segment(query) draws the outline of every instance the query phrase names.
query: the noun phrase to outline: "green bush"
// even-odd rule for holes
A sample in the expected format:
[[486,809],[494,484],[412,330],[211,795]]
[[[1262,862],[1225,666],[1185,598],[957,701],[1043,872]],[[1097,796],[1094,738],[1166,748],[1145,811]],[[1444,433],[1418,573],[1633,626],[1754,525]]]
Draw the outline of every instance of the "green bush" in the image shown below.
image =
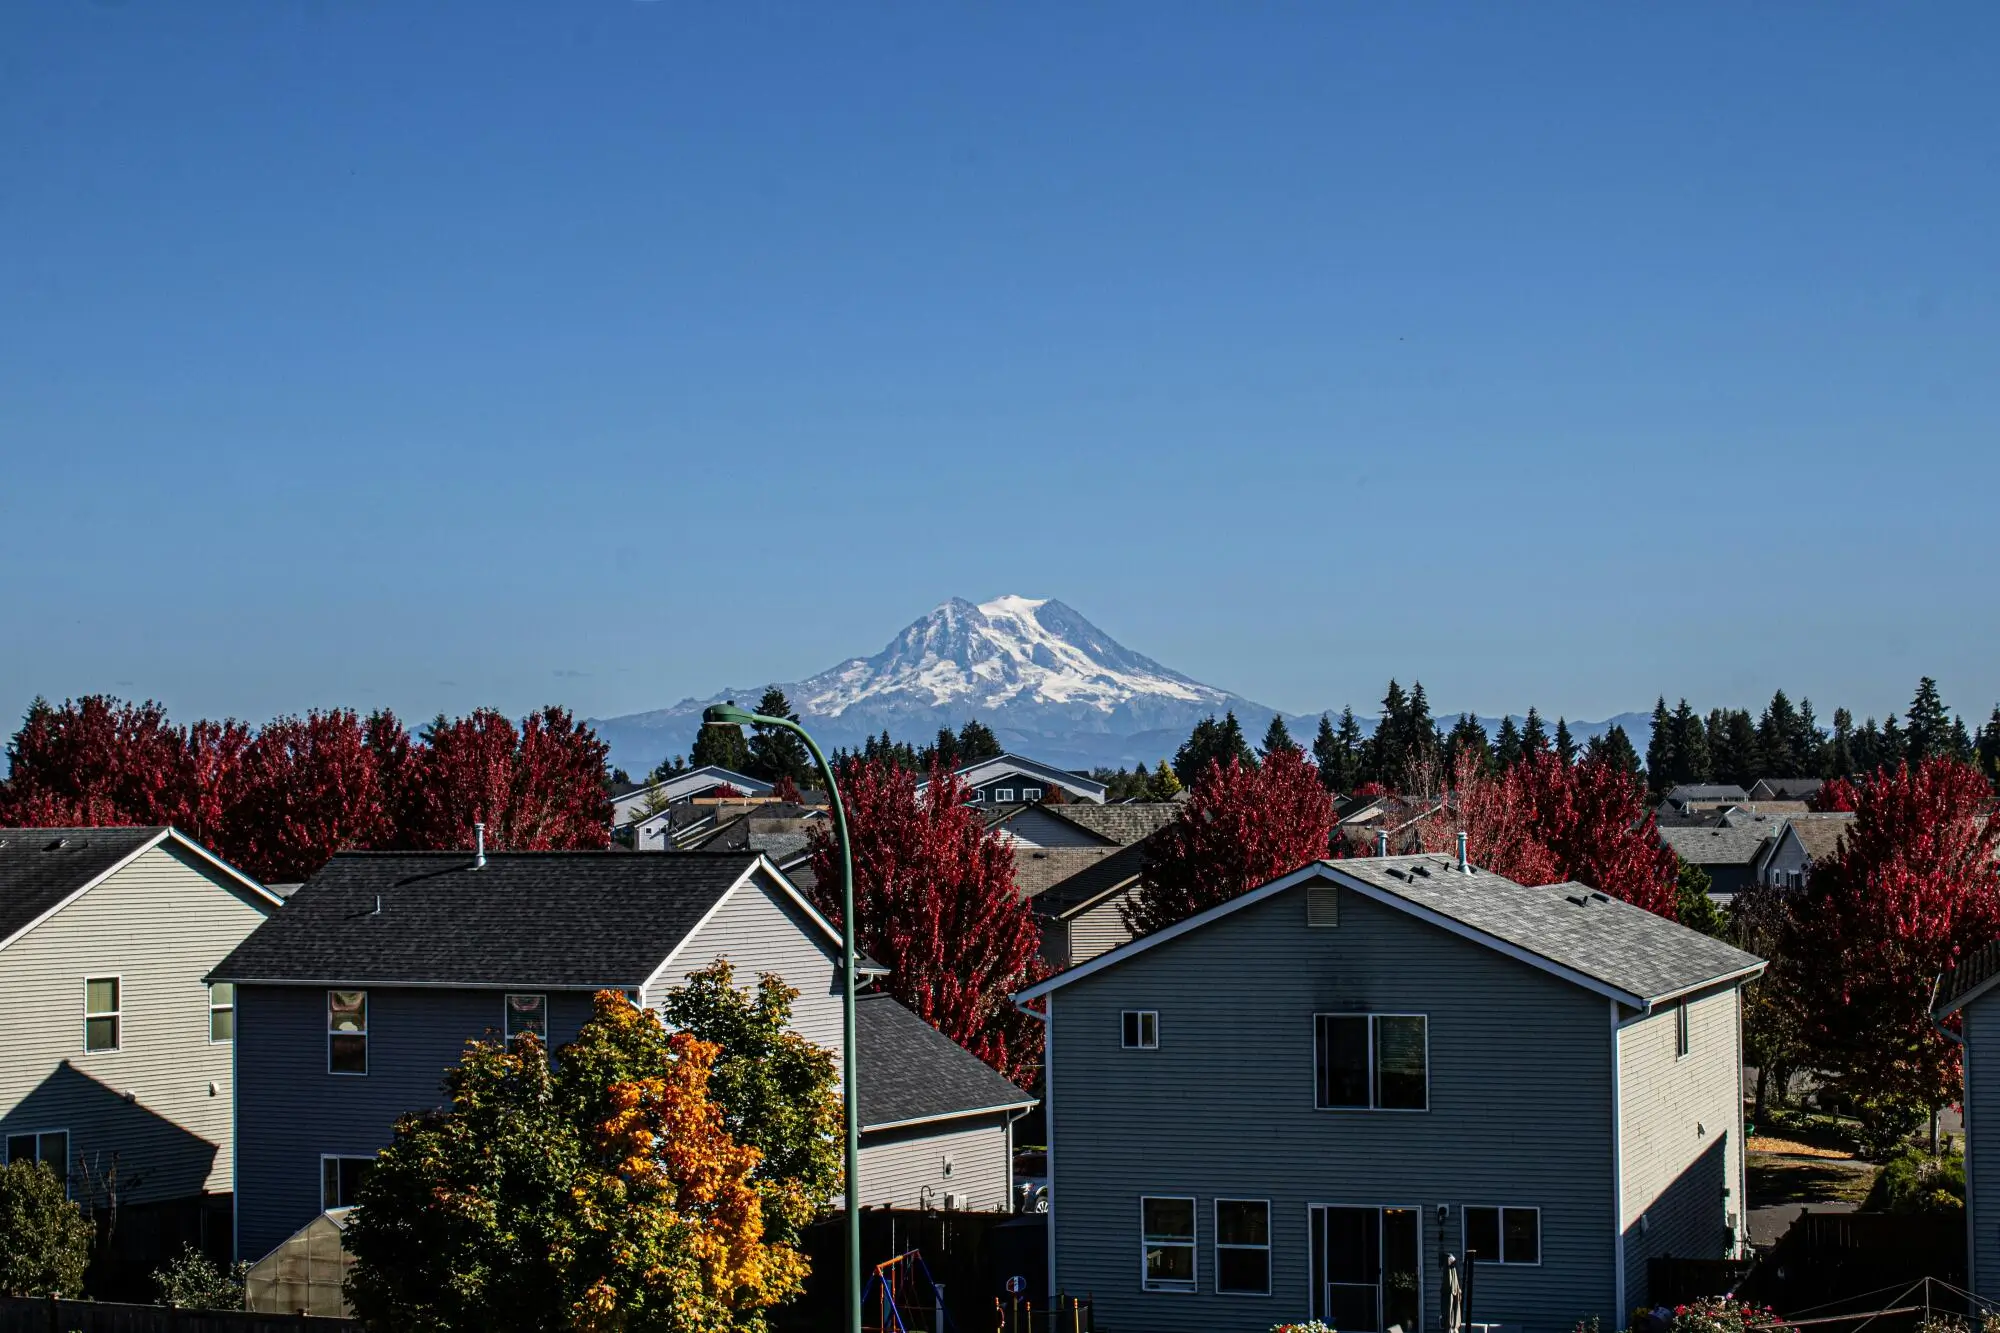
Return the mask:
[[1899,1214],[1963,1212],[1965,1196],[1964,1159],[1957,1155],[1932,1157],[1912,1147],[1902,1149],[1890,1158],[1878,1174],[1862,1207],[1863,1211]]
[[1861,1123],[1856,1136],[1858,1150],[1863,1157],[1876,1161],[1886,1161],[1901,1152],[1911,1135],[1924,1120],[1924,1111],[1898,1099],[1868,1099],[1857,1102],[1855,1112]]
[[247,1264],[240,1263],[225,1271],[199,1250],[189,1245],[175,1258],[152,1275],[161,1304],[187,1309],[240,1310],[244,1308],[244,1293]]
[[72,1297],[80,1293],[95,1229],[81,1208],[67,1197],[63,1183],[46,1164],[22,1160],[0,1167],[0,1295]]

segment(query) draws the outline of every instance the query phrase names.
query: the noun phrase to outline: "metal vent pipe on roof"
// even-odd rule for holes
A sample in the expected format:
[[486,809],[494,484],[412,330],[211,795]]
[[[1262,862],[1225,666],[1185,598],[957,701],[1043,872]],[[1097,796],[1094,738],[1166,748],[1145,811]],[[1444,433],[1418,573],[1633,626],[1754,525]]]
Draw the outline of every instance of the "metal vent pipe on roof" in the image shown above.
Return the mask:
[[1386,857],[1389,853],[1389,833],[1385,828],[1378,831],[1376,853],[1378,857]]
[[1457,833],[1458,867],[1459,873],[1466,874],[1472,873],[1468,858],[1468,835],[1464,830]]
[[485,826],[483,822],[476,822],[474,826],[475,842],[475,852],[474,869],[482,869],[486,867]]

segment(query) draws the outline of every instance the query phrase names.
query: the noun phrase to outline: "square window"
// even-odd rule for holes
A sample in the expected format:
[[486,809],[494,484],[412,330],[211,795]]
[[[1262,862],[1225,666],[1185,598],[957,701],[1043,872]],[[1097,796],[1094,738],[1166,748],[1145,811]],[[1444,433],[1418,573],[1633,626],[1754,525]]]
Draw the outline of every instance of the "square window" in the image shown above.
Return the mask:
[[121,1042],[121,981],[116,978],[86,980],[85,1048],[87,1052],[119,1051]]
[[547,997],[542,994],[510,994],[505,996],[505,1037],[509,1046],[518,1035],[531,1034],[546,1047],[547,1039]]
[[1428,1110],[1427,1017],[1421,1015],[1315,1014],[1316,1106],[1321,1109]]
[[1122,1015],[1122,1046],[1126,1049],[1158,1049],[1158,1011],[1124,1011]]
[[1463,1210],[1463,1246],[1482,1264],[1539,1265],[1539,1208],[1477,1206],[1467,1205]]
[[322,1160],[322,1210],[353,1206],[359,1202],[359,1191],[361,1183],[375,1163],[375,1157],[323,1155]]
[[328,1071],[337,1074],[363,1075],[367,1073],[368,1011],[366,990],[330,990],[328,994]]
[[1146,1197],[1141,1199],[1142,1219],[1142,1284],[1145,1290],[1188,1292],[1196,1291],[1195,1244],[1195,1199]]
[[1215,1285],[1218,1293],[1270,1295],[1270,1252],[1269,1205],[1267,1201],[1216,1199],[1215,1204]]
[[69,1161],[69,1133],[65,1130],[45,1131],[9,1134],[5,1141],[5,1162],[10,1163],[18,1161],[39,1161],[48,1167],[66,1187]]
[[234,1006],[233,983],[219,982],[210,986],[210,1042],[215,1043],[224,1043],[234,1040]]

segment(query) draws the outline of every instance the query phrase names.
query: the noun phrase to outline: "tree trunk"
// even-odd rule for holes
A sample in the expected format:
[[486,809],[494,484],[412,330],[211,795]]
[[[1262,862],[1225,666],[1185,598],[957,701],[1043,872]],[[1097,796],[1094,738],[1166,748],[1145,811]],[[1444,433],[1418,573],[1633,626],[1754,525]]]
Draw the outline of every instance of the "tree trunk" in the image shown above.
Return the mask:
[[1760,1063],[1757,1073],[1754,1098],[1753,1120],[1761,1127],[1764,1121],[1768,1075],[1768,1067],[1766,1063]]

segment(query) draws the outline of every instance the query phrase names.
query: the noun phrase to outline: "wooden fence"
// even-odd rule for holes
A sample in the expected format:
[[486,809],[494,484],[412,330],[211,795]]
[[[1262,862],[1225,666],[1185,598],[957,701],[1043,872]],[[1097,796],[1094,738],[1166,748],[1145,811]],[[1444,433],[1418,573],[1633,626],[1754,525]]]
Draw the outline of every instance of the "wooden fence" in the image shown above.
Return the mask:
[[190,1310],[159,1306],[0,1296],[0,1333],[362,1333],[363,1325],[357,1320],[243,1312]]

